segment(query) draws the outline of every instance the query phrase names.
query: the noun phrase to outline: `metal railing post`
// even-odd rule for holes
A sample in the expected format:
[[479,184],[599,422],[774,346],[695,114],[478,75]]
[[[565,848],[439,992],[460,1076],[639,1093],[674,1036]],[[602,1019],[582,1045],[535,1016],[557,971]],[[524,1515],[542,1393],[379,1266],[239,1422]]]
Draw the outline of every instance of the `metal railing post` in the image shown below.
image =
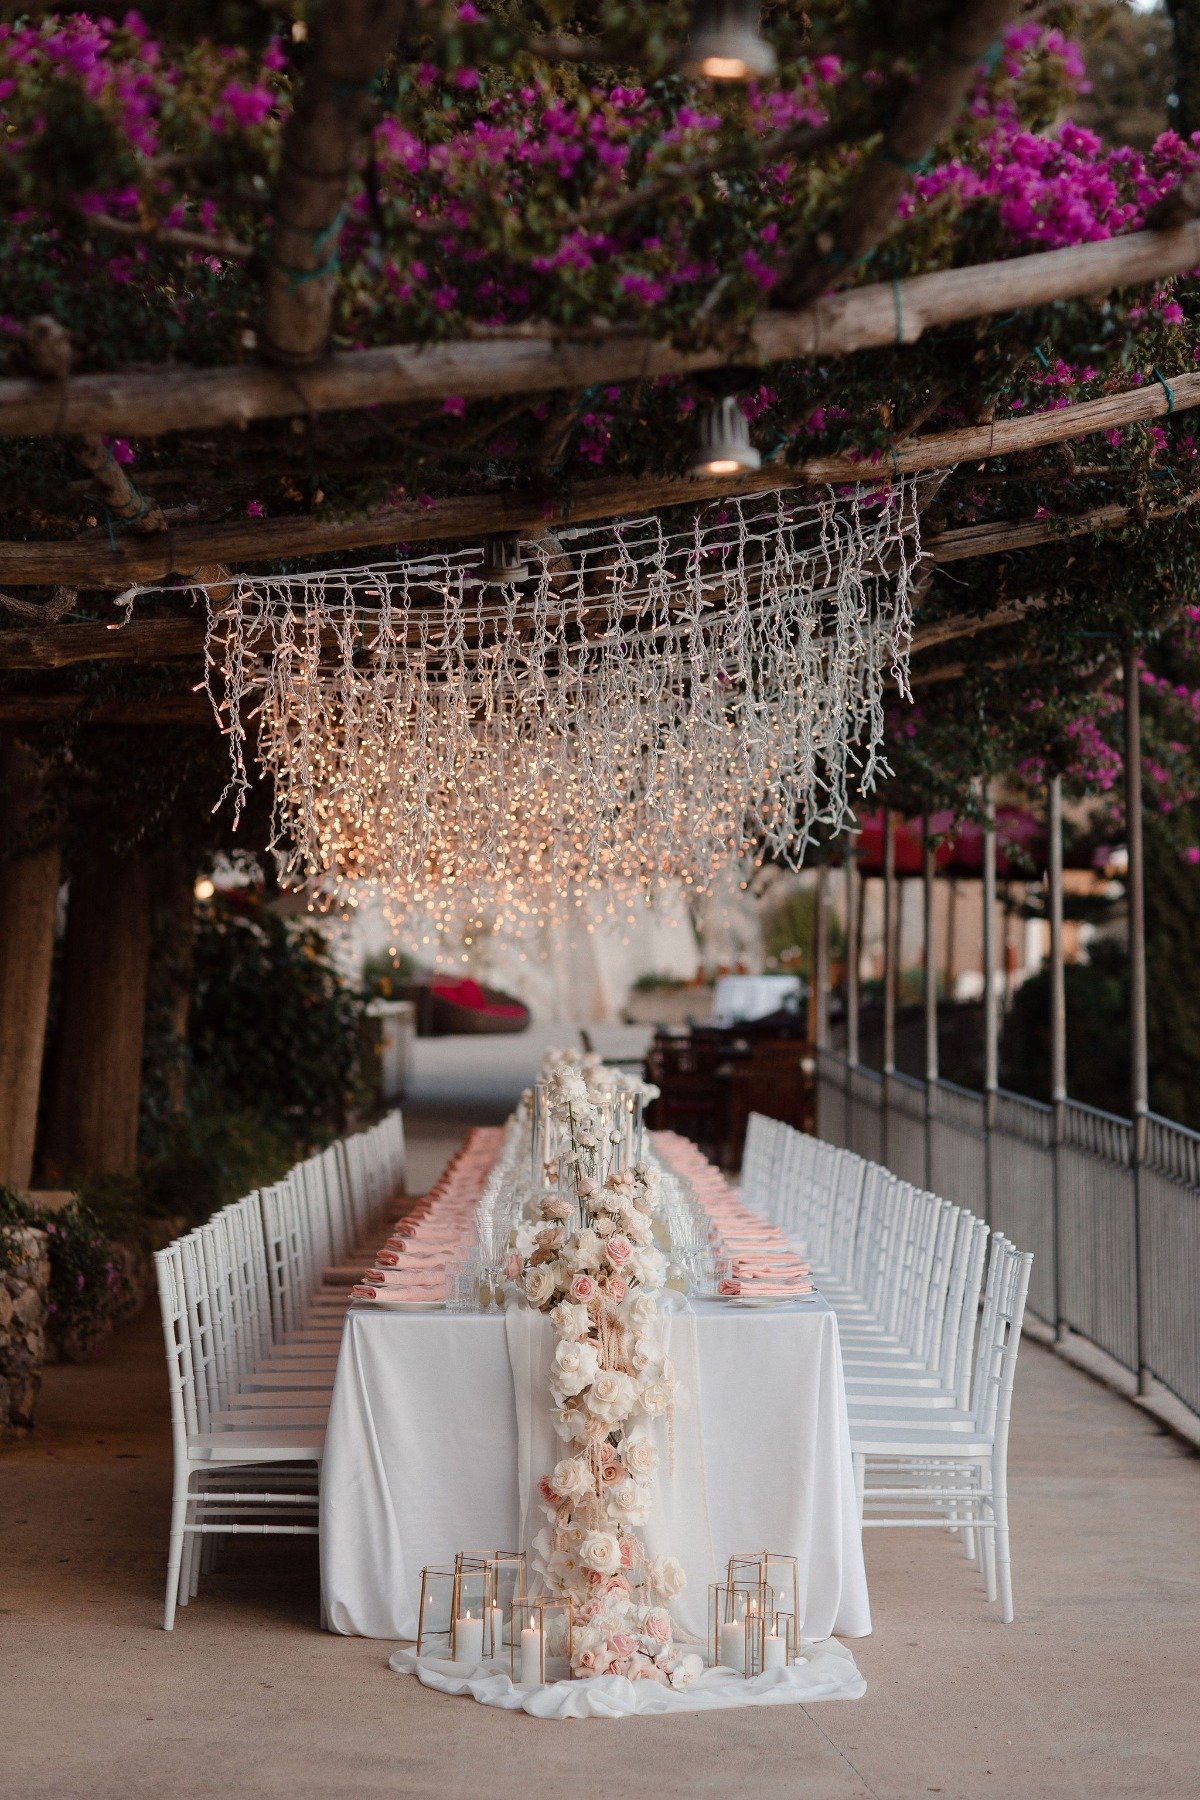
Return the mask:
[[1066,1076],[1066,1022],[1063,913],[1062,778],[1056,775],[1049,784],[1048,829],[1048,888],[1050,944],[1051,1095],[1054,1112],[1052,1193],[1055,1319],[1056,1334],[1062,1339],[1066,1330],[1063,1271],[1061,1217],[1065,1111],[1067,1097]]
[[886,1167],[890,1166],[890,1120],[895,1062],[897,932],[895,818],[893,810],[889,807],[884,809],[883,880],[883,933],[884,943],[881,1149],[881,1162]]
[[828,890],[828,866],[823,860],[817,867],[814,924],[813,972],[814,1003],[811,1012],[811,1037],[815,1051],[820,1051],[828,1048],[829,948]]
[[858,950],[860,941],[858,927],[858,908],[861,904],[861,889],[857,878],[855,845],[848,836],[845,847],[844,864],[846,920],[846,997],[845,1148],[854,1149],[854,1075],[858,1065],[860,1009]]
[[994,792],[989,782],[984,785],[983,879],[984,1068],[984,1219],[990,1226],[993,1214],[992,1137],[995,1115],[999,1062],[999,1020],[997,987],[996,922],[997,890],[997,857]]
[[923,856],[922,862],[924,967],[923,975],[925,1094],[925,1186],[932,1191],[933,1184],[933,1120],[939,1069],[938,1038],[937,973],[934,952],[935,854],[926,816],[922,830]]
[[816,1134],[821,1135],[821,1103],[822,1053],[826,1047],[827,1031],[828,946],[826,904],[827,869],[825,862],[821,860],[816,869],[809,989],[807,1013],[807,1057],[812,1066],[813,1127]]
[[1129,982],[1130,986],[1130,1017],[1133,1211],[1135,1264],[1135,1305],[1138,1393],[1149,1392],[1150,1374],[1146,1361],[1144,1335],[1146,1312],[1143,1291],[1144,1264],[1142,1234],[1142,1172],[1145,1160],[1149,1098],[1145,930],[1145,905],[1140,712],[1140,660],[1135,646],[1129,645],[1124,656],[1124,700]]

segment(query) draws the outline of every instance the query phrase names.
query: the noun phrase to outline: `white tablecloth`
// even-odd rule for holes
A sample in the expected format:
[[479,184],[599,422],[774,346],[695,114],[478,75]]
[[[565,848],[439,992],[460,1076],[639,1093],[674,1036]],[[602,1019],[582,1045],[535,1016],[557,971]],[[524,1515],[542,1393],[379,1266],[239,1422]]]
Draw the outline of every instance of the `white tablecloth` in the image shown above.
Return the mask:
[[[353,1306],[347,1314],[332,1401],[321,1476],[321,1566],[327,1623],[336,1632],[395,1640],[415,1637],[422,1565],[452,1563],[455,1550],[522,1547],[514,1380],[503,1318],[498,1315],[401,1312]],[[696,1443],[706,1475],[708,1531],[677,1525],[673,1546],[688,1575],[687,1613],[704,1621],[708,1584],[730,1553],[767,1549],[799,1558],[802,1637],[865,1636],[871,1627],[853,1482],[837,1321],[827,1304],[816,1298],[759,1312],[708,1301],[695,1306],[695,1369],[680,1368],[686,1383],[699,1383],[692,1414],[677,1422],[677,1437]],[[688,1492],[676,1484],[670,1498],[685,1501]]]

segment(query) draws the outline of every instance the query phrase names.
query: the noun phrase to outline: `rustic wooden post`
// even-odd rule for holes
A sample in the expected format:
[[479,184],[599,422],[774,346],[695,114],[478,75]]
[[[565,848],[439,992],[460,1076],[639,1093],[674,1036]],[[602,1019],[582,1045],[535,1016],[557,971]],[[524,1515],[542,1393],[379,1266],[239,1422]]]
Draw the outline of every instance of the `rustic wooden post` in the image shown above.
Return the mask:
[[36,844],[34,816],[44,798],[41,768],[32,753],[14,742],[0,747],[0,1184],[26,1189],[31,1182],[53,951],[55,912],[60,879],[60,850],[56,840],[31,849],[21,842],[27,829]]
[[56,1181],[87,1173],[131,1173],[135,1166],[150,929],[150,882],[146,856],[97,852],[82,859],[72,871],[63,957],[61,1002],[52,1058],[41,1159],[48,1177]]

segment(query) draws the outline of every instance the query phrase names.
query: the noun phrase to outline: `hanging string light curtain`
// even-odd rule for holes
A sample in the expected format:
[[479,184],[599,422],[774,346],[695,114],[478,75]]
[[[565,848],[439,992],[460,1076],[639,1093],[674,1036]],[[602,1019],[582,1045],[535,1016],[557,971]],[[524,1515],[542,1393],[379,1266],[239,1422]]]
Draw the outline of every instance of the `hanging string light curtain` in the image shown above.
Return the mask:
[[631,900],[675,880],[701,890],[735,859],[767,856],[796,867],[817,828],[845,825],[854,788],[870,787],[881,757],[885,683],[906,680],[910,579],[919,555],[920,485],[912,480],[801,505],[780,493],[728,502],[677,531],[655,516],[559,532],[517,547],[524,583],[501,585],[480,549],[316,574],[246,578],[209,591],[208,688],[231,749],[234,804],[247,788],[252,726],[258,761],[275,783],[273,847],[285,885],[311,887],[324,903],[355,902],[367,887],[403,909],[501,911],[535,923],[601,889]]

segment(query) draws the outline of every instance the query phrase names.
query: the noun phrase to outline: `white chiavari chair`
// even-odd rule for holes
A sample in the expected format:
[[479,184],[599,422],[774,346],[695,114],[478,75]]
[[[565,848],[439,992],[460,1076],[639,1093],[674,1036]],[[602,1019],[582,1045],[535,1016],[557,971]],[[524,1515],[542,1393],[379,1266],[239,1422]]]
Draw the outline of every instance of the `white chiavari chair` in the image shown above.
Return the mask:
[[969,1552],[979,1538],[988,1600],[1000,1599],[1002,1619],[1010,1623],[1014,1615],[1007,1483],[1008,1451],[1013,1385],[1032,1259],[997,1233],[993,1236],[984,1304],[980,1319],[969,1412],[949,1415],[898,1404],[886,1409],[884,1418],[850,1419],[856,1484],[865,1527],[937,1527],[965,1532]]

